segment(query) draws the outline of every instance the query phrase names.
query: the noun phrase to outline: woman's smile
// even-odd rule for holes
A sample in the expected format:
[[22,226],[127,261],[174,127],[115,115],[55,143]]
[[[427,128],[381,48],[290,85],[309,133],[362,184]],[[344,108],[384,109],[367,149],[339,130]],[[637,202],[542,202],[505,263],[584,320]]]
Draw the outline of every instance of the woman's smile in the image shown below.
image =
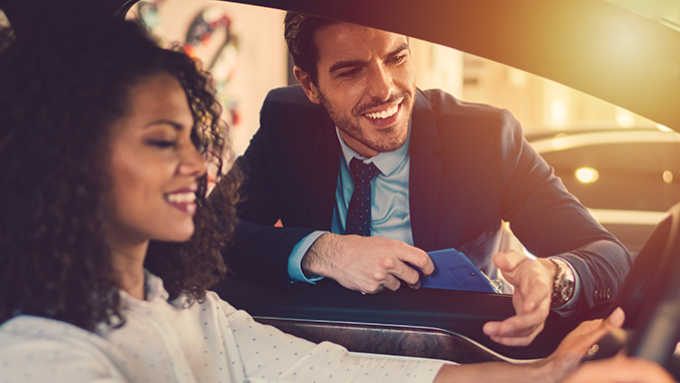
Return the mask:
[[193,215],[196,210],[196,202],[195,204],[197,187],[195,184],[193,187],[179,190],[166,194],[165,198],[168,203],[174,207],[188,214]]

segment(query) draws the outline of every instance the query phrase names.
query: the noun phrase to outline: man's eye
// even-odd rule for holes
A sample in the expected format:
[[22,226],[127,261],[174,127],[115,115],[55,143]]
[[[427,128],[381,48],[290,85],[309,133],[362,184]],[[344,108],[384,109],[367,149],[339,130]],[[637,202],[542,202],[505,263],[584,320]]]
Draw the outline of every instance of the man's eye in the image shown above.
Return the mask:
[[400,63],[406,60],[407,55],[405,54],[401,54],[394,57],[393,62],[398,63]]
[[160,148],[170,148],[176,146],[176,142],[175,141],[165,140],[148,140],[145,142],[149,145],[154,146]]
[[359,73],[361,69],[359,68],[355,68],[341,73],[340,72],[339,77],[343,77],[347,78],[355,76]]

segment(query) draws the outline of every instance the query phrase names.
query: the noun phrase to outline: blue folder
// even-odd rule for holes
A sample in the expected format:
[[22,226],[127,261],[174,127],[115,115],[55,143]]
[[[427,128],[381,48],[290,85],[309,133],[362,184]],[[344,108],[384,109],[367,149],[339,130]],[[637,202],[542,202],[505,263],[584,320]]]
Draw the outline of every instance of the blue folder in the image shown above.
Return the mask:
[[492,293],[500,293],[499,289],[493,285],[489,278],[485,275],[471,262],[467,256],[455,249],[448,249],[428,252],[435,266],[435,270],[430,276],[421,278],[421,287],[426,288],[469,291]]

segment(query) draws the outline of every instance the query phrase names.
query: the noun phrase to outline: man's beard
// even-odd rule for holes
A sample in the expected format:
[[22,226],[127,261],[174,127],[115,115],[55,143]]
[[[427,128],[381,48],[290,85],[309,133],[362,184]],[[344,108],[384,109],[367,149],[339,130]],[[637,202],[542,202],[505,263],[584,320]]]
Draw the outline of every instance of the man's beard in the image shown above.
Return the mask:
[[398,127],[394,126],[380,131],[384,136],[384,139],[373,140],[363,134],[360,124],[361,117],[365,111],[387,104],[391,103],[398,99],[403,98],[402,104],[401,108],[410,108],[402,111],[411,114],[413,104],[411,98],[408,93],[404,91],[400,91],[390,96],[389,100],[383,101],[376,99],[353,108],[351,116],[347,116],[337,112],[332,106],[323,93],[319,89],[319,99],[329,115],[339,129],[343,132],[372,150],[379,153],[392,151],[397,149],[404,145],[408,136],[408,129],[404,129],[403,133],[395,137],[390,137],[390,134]]

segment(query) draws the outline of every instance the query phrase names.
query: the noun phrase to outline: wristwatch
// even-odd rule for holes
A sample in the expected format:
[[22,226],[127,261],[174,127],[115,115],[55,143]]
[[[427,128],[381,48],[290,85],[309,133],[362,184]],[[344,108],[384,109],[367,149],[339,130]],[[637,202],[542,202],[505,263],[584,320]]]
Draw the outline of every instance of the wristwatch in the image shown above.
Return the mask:
[[551,299],[551,308],[558,308],[569,302],[573,297],[575,285],[575,277],[569,265],[564,260],[553,258],[548,259],[557,266],[557,270],[553,286],[553,291]]

